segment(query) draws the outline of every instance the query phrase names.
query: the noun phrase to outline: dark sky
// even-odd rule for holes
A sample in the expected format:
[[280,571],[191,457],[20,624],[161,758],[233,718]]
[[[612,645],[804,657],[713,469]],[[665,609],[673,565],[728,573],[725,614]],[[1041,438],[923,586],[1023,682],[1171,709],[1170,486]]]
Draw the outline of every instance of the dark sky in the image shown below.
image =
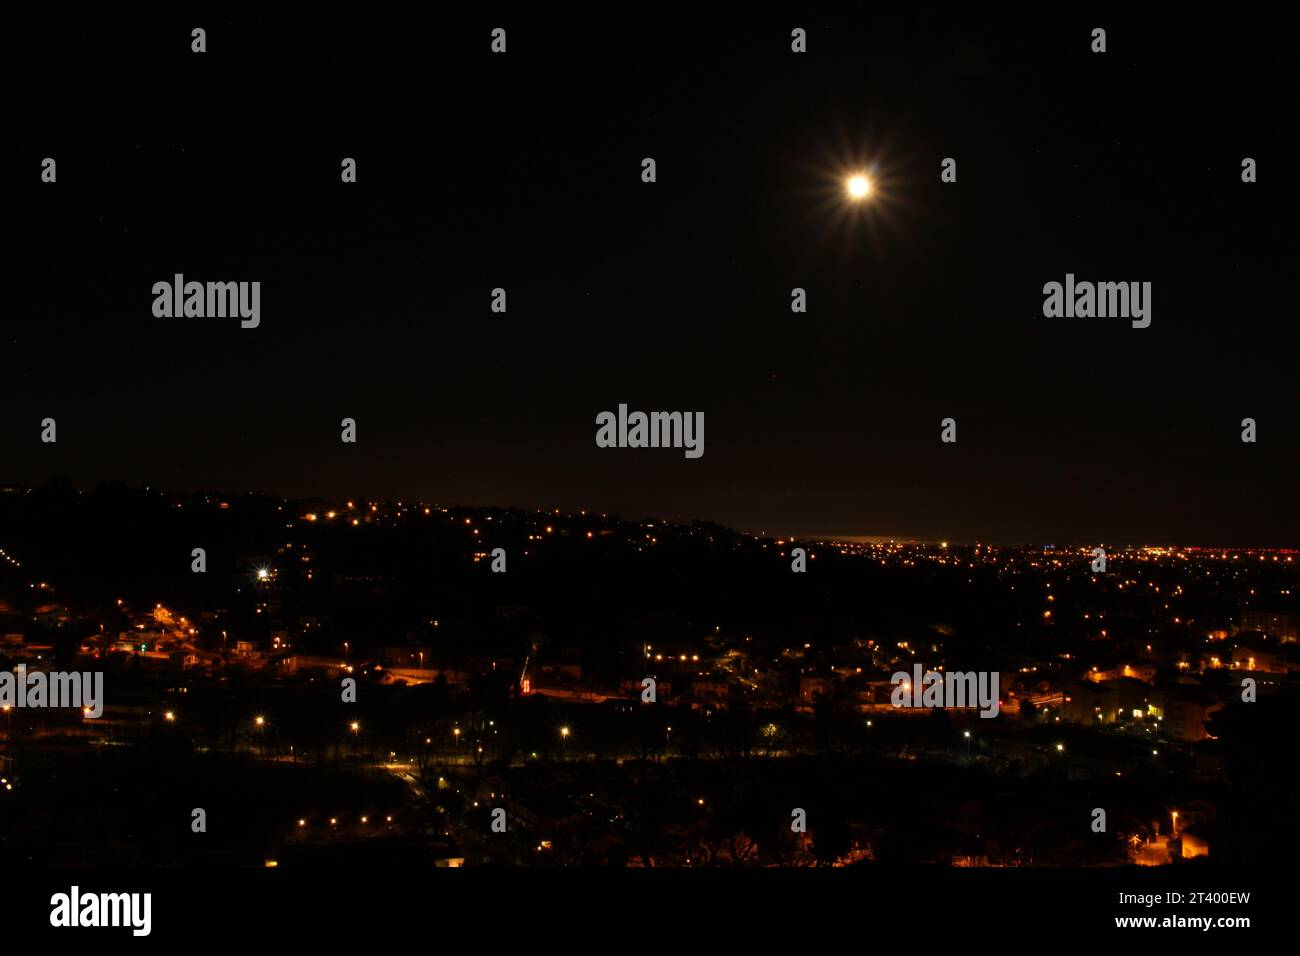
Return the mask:
[[[41,483],[58,474],[86,487],[109,477],[170,488],[393,497],[715,520],[746,530],[1022,541],[1295,545],[1300,539],[1295,276],[1294,67],[1286,35],[1221,16],[1202,22],[1089,7],[1074,14],[979,11],[902,16],[867,3],[837,15],[638,7],[622,15],[553,10],[420,20],[315,13],[282,24],[261,18],[15,20],[5,42],[4,217],[11,238],[0,394],[0,481]],[[178,271],[193,279],[262,282],[262,327],[243,331],[236,320],[155,319],[151,286]],[[1070,272],[1082,279],[1153,282],[1153,323],[1142,331],[1119,319],[1044,319],[1041,286]],[[597,449],[594,416],[622,401],[635,409],[704,411],[706,452]],[[851,212],[837,190],[851,165],[875,169],[881,198]],[[508,29],[508,54],[489,53],[489,30]],[[810,53],[789,52],[792,27],[808,29]],[[338,181],[342,157],[358,159],[358,184]],[[790,289],[807,288],[809,313],[790,313]],[[1108,28],[1108,53],[1089,52],[1092,27]],[[208,53],[190,53],[191,27],[208,29]],[[958,444],[939,443],[943,417],[958,419]],[[358,444],[339,442],[342,417],[358,420]],[[958,159],[958,183],[940,183],[940,159]],[[58,445],[39,442],[43,417],[57,418]],[[1258,159],[1259,183],[1240,182],[1242,157]],[[43,156],[57,158],[58,183],[38,181]],[[1258,419],[1259,443],[1239,441],[1244,416]],[[488,310],[494,286],[508,290],[507,314]],[[658,183],[640,182],[644,156],[658,161]]]

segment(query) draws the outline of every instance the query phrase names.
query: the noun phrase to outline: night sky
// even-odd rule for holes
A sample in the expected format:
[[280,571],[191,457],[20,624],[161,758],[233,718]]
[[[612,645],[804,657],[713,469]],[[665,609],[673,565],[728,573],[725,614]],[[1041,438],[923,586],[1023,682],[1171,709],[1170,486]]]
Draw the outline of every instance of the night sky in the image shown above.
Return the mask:
[[[0,390],[0,482],[38,484],[60,475],[87,489],[105,478],[173,489],[396,498],[707,519],[750,531],[1031,542],[1295,545],[1300,538],[1296,315],[1291,295],[1296,247],[1291,143],[1296,89],[1291,38],[1221,15],[1201,22],[1088,7],[1072,14],[979,11],[902,17],[865,3],[838,15],[739,7],[724,16],[643,4],[617,14],[502,8],[461,18],[435,5],[426,20],[316,10],[283,23],[200,15],[135,22],[68,15],[11,23],[5,43],[4,218],[10,237]],[[595,416],[623,402],[633,409],[705,412],[705,455],[595,447]],[[1042,286],[1070,272],[1085,280],[1153,282],[1153,323],[1143,331],[1120,319],[1044,319]],[[237,319],[155,319],[151,286],[180,272],[194,280],[262,282],[261,328],[242,330]],[[857,209],[843,200],[843,177],[858,167],[873,170],[881,195]],[[808,29],[809,53],[789,52],[793,27]],[[808,314],[790,313],[791,288],[808,290]],[[488,50],[493,26],[509,31],[505,56]],[[340,443],[341,418],[357,419],[359,443]],[[358,183],[340,183],[341,158],[357,159]],[[43,417],[58,420],[58,444],[40,443]],[[39,182],[43,157],[58,160],[58,183]],[[943,417],[958,420],[958,443],[939,442]],[[207,53],[190,53],[192,27],[207,29]],[[940,183],[942,158],[958,160],[958,182]],[[1089,52],[1095,26],[1107,28],[1108,53]],[[1245,416],[1258,420],[1258,444],[1239,440]],[[488,309],[495,286],[508,290],[508,313]],[[1245,156],[1258,160],[1259,182],[1241,183]],[[645,156],[657,160],[657,183],[640,181]]]

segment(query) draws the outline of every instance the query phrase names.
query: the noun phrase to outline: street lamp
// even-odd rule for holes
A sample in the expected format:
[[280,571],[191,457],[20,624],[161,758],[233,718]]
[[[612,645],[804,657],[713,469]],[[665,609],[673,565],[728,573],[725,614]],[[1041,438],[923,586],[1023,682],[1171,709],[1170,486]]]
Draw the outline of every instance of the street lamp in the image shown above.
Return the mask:
[[562,741],[562,746],[567,752],[567,741],[570,735],[570,728],[566,726],[560,727],[560,734]]

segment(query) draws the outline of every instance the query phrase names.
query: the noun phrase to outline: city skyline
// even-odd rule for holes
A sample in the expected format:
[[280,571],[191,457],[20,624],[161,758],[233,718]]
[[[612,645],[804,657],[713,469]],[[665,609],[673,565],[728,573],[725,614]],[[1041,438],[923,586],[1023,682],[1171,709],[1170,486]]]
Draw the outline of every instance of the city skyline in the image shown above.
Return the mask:
[[[1300,543],[1245,544],[1187,540],[1129,538],[1072,540],[1012,539],[997,535],[965,539],[955,535],[878,534],[822,532],[792,532],[784,529],[734,527],[704,515],[681,518],[650,514],[626,513],[620,514],[583,508],[568,510],[556,507],[522,506],[511,503],[424,500],[417,497],[410,500],[413,506],[531,512],[536,514],[597,515],[623,521],[652,520],[684,525],[699,522],[712,523],[755,538],[796,539],[803,541],[879,544],[890,543],[929,545],[949,544],[965,547],[981,544],[1002,547],[1076,547],[1100,545],[1115,545],[1126,548],[1170,548],[1211,552],[1226,551],[1300,553]],[[118,479],[105,479],[80,488],[61,475],[39,485],[28,486],[0,481],[0,491],[24,492],[65,487],[79,494],[107,488],[150,491],[166,495],[193,497],[211,496],[231,499],[245,497],[278,499],[288,503],[329,501],[338,504],[351,500],[390,505],[403,502],[401,496],[347,494],[334,498],[318,494],[285,495],[264,489],[164,488],[147,485],[132,486]]]
[[[1076,866],[1185,867],[1205,860],[1250,863],[1288,804],[1279,798],[1294,772],[1248,759],[1283,734],[1300,664],[1300,594],[1294,553],[1262,551],[825,542],[759,539],[709,523],[683,525],[590,514],[442,507],[426,503],[187,495],[106,484],[92,491],[0,488],[0,786],[20,846],[53,864],[122,862],[120,827],[135,827],[128,857],[146,865],[343,866],[364,858],[429,866],[767,867],[917,865],[990,868]],[[165,759],[203,782],[205,818],[241,821],[219,844],[181,838],[174,818],[140,819],[123,781],[183,799],[149,761]],[[79,784],[116,809],[92,832],[58,781],[77,767]],[[32,827],[52,807],[78,841],[43,846]],[[267,805],[240,800],[229,787],[255,778],[281,794]],[[103,541],[113,541],[114,562],[102,562]]]

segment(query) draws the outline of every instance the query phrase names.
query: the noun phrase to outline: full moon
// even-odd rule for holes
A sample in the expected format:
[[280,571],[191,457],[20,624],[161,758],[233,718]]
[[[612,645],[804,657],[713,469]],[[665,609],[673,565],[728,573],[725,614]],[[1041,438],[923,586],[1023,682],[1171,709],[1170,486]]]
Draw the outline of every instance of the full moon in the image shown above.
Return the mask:
[[870,192],[871,188],[871,184],[867,177],[863,175],[854,175],[848,180],[847,187],[849,196],[854,199],[861,199],[866,197]]

